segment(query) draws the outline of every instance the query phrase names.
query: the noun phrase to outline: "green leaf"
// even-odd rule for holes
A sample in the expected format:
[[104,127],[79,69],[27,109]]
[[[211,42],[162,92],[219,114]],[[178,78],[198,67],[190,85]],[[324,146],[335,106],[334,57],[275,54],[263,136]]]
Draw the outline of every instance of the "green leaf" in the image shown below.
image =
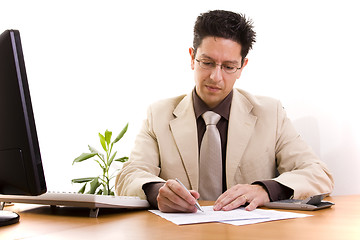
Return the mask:
[[[97,193],[95,194],[98,195],[102,195],[103,192],[102,189],[99,189]],[[105,195],[105,194],[104,193],[104,195]]]
[[107,151],[107,149],[105,141],[105,137],[100,133],[99,132],[99,136],[101,144],[104,150]]
[[83,194],[85,191],[87,183],[86,182],[83,186],[78,192],[79,193]]
[[91,153],[95,153],[99,154],[100,152],[96,149],[95,148],[90,146],[89,144],[88,147]]
[[120,158],[113,160],[116,161],[123,162],[123,163],[127,161],[128,161],[129,158],[127,157],[124,157]]
[[108,146],[110,144],[112,133],[111,131],[106,130],[105,133],[105,140]]
[[103,191],[104,195],[108,195],[108,191],[106,187],[107,186],[104,186]]
[[93,179],[94,180],[90,182],[90,189],[88,193],[90,194],[94,194],[97,188],[101,185],[98,180],[98,177],[97,177]]
[[105,167],[106,166],[104,166],[97,160],[95,160],[104,171]]
[[124,135],[126,132],[128,128],[128,122],[126,125],[120,133],[113,142],[114,143],[118,142]]
[[100,153],[98,155],[101,160],[103,160],[104,159],[104,155]]
[[89,145],[88,146],[88,147],[91,153],[95,153],[100,157],[98,158],[103,159],[104,157],[104,155],[98,151],[98,150],[93,147]]
[[88,177],[86,178],[82,178],[72,179],[71,182],[74,183],[80,183],[89,182],[95,179],[95,177]]
[[98,154],[94,153],[82,153],[80,156],[75,159],[74,158],[73,164],[77,162],[81,162],[88,159],[93,157],[94,156]]
[[115,143],[112,142],[110,146],[110,152],[109,150],[110,154],[112,152],[113,144]]
[[111,157],[108,161],[107,165],[110,166],[112,163],[117,153],[117,150]]
[[101,181],[99,182],[104,186],[106,183],[106,181],[100,177],[97,179]]

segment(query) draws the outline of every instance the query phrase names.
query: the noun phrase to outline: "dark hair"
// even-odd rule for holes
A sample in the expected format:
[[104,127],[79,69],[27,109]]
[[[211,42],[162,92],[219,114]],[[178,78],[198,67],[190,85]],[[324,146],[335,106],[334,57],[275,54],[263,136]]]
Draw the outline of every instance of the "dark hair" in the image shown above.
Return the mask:
[[195,23],[194,29],[194,33],[193,48],[196,55],[197,48],[201,45],[203,38],[210,36],[219,37],[232,40],[240,44],[242,48],[241,47],[242,64],[250,49],[252,49],[252,46],[255,41],[256,34],[253,29],[252,21],[246,19],[244,15],[228,11],[220,10],[214,10],[199,15]]

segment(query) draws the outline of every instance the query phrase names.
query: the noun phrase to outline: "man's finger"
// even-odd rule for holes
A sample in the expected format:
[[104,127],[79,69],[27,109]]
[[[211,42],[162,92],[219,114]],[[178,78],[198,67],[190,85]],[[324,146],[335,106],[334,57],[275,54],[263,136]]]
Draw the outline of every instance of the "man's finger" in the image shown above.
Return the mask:
[[[214,205],[214,210],[217,211],[223,209],[223,207],[229,204],[234,201],[245,192],[242,185],[236,185],[225,192],[217,199]],[[240,198],[239,200],[241,200]]]
[[[174,180],[168,180],[164,185],[164,186],[159,189],[159,193],[157,198],[159,210],[166,212],[197,212],[195,205],[196,200],[192,194],[191,194],[178,183]],[[196,191],[194,194],[196,195]]]
[[251,211],[255,210],[258,206],[258,201],[257,203],[256,199],[255,199],[250,202],[250,203],[246,208],[245,206],[245,210],[250,211]]
[[168,183],[169,188],[178,196],[184,200],[189,204],[191,205],[195,205],[196,201],[196,200],[193,195],[189,192],[182,186],[176,181],[174,180],[168,180],[167,185]]
[[175,204],[170,200],[164,197],[160,199],[159,198],[159,202],[158,206],[160,211],[165,212],[196,212],[196,208],[195,207],[191,208],[185,208],[177,204]]
[[247,202],[247,198],[242,195],[238,197],[233,201],[222,208],[222,210],[227,211],[232,210],[241,206],[242,205],[243,205]]

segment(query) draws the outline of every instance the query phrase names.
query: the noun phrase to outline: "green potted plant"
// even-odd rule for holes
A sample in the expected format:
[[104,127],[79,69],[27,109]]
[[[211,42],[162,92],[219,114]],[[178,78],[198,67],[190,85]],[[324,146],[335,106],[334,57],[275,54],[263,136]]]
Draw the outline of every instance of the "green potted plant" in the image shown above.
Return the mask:
[[110,186],[110,180],[114,178],[116,171],[110,175],[109,173],[110,167],[114,161],[122,162],[126,162],[129,158],[125,156],[120,158],[116,158],[117,150],[112,155],[113,146],[123,137],[126,132],[128,128],[128,123],[122,130],[117,136],[114,141],[111,141],[112,133],[111,131],[106,130],[104,135],[99,133],[100,142],[105,154],[102,153],[97,150],[89,145],[88,146],[91,153],[83,153],[78,157],[74,159],[73,164],[87,160],[92,159],[100,166],[102,174],[95,177],[91,177],[72,179],[72,183],[83,183],[83,185],[78,192],[83,194],[89,184],[89,190],[85,193],[89,194],[108,195],[115,195],[113,190],[114,186]]

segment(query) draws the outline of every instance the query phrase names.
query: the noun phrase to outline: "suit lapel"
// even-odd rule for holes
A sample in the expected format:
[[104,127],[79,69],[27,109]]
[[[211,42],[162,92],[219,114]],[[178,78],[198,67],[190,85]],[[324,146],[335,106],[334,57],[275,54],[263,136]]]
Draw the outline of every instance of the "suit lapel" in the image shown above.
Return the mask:
[[250,113],[253,107],[251,103],[241,94],[234,88],[234,94],[230,111],[230,116],[229,120],[228,131],[226,169],[227,187],[228,189],[234,185],[234,177],[248,143],[251,137],[256,121],[257,117]]
[[197,129],[195,116],[191,94],[188,94],[178,105],[175,109],[173,113],[176,118],[170,122],[170,127],[177,146],[183,162],[183,164],[189,180],[191,189],[198,190],[198,150]]

